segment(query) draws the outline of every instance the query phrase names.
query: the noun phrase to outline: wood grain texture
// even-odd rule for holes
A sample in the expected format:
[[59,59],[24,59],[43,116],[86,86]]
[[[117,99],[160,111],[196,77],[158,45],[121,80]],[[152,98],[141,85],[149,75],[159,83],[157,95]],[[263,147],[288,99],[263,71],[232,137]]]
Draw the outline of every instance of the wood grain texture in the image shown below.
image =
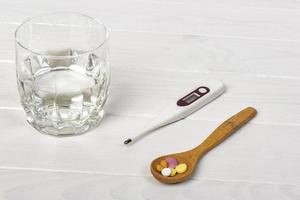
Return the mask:
[[[225,121],[214,130],[201,144],[194,148],[183,152],[179,152],[161,156],[155,159],[151,163],[151,172],[156,179],[161,182],[169,184],[180,183],[186,181],[193,173],[197,168],[198,161],[209,151],[221,143],[240,128],[256,116],[257,111],[251,107],[247,107],[234,115]],[[174,176],[162,176],[162,173],[159,171],[157,171],[157,167],[161,162],[163,160],[167,159],[168,157],[175,158],[179,163],[183,163],[187,165],[187,170],[183,173],[179,173]]]
[[[21,168],[39,170],[60,170],[65,171],[102,173],[110,175],[125,175],[132,176],[150,175],[149,167],[151,160],[161,155],[188,149],[197,145],[204,140],[207,136],[223,119],[217,122],[213,122],[202,120],[185,120],[164,128],[129,148],[122,145],[123,140],[132,132],[146,124],[148,119],[140,117],[123,117],[108,115],[100,126],[92,131],[79,137],[58,138],[40,134],[32,128],[25,122],[23,111],[1,110],[0,115],[1,120],[0,124],[2,128],[1,132],[0,149],[1,155],[0,159],[1,167],[7,169]],[[264,125],[250,123],[217,148],[211,151],[209,155],[200,162],[193,178],[197,180],[202,178],[259,182],[294,184],[300,184],[299,164],[298,126]],[[160,145],[162,140],[165,145]]]
[[[168,71],[201,72],[238,73],[261,77],[271,78],[300,79],[300,72],[297,70],[300,62],[300,48],[298,42],[253,40],[234,38],[224,38],[188,35],[173,35],[154,33],[141,33],[112,31],[110,44],[111,48],[111,63],[113,67],[118,68],[154,69]],[[2,67],[6,66],[7,61],[11,64],[14,60],[14,48],[13,35],[16,25],[0,25],[0,40],[1,44],[0,49],[0,62]]]
[[[12,23],[17,24],[34,15],[45,12],[60,10],[72,10],[82,12],[96,17],[103,20],[112,30],[154,32],[159,32],[173,34],[190,34],[213,35],[221,37],[228,37],[259,38],[267,40],[278,40],[299,41],[299,28],[300,14],[297,9],[258,9],[238,5],[231,7],[225,0],[222,7],[217,3],[211,5],[207,0],[204,4],[189,1],[189,2],[174,3],[155,0],[142,1],[134,0],[129,0],[125,1],[119,0],[106,1],[92,0],[88,2],[81,0],[76,1],[76,4],[69,0],[60,1],[58,0],[40,2],[35,0],[23,1],[19,1],[6,2],[1,5],[0,21],[4,23]],[[275,4],[270,0],[269,3],[270,7]],[[261,8],[257,2],[257,8]],[[299,2],[295,2],[299,6]],[[287,5],[287,3],[280,3]]]
[[196,161],[209,151],[222,142],[248,122],[256,116],[257,112],[253,107],[248,107],[240,111],[225,121],[214,130],[201,144],[192,150],[191,151],[191,157]]
[[[111,95],[106,108],[107,112],[113,115],[151,118],[157,116],[164,107],[178,98],[178,94],[180,94],[193,85],[206,78],[216,78],[222,80],[225,84],[227,88],[225,94],[221,97],[192,115],[188,119],[198,120],[221,121],[230,115],[249,105],[255,107],[260,111],[260,115],[254,121],[255,123],[288,125],[295,126],[299,126],[300,114],[300,92],[298,89],[300,86],[300,82],[296,80],[277,78],[260,77],[244,74],[213,72],[208,73],[202,72],[188,72],[142,69],[117,67],[115,66],[112,71]],[[16,89],[15,70],[14,64],[5,63],[5,73],[0,74],[2,84],[0,86],[0,108],[7,109],[21,109],[18,94]],[[280,115],[273,111],[275,106]],[[228,106],[224,110],[224,103]]]
[[[145,1],[133,0],[103,0],[53,1],[22,0],[8,1],[0,0],[0,128],[0,199],[46,199],[170,199],[272,199],[276,200],[289,199],[296,200],[300,198],[300,151],[299,147],[300,107],[300,59],[300,0],[210,0],[149,0]],[[106,108],[107,114],[101,125],[92,131],[79,137],[57,138],[41,135],[27,124],[18,99],[15,76],[13,32],[17,25],[27,18],[45,11],[67,10],[66,9],[85,13],[103,20],[111,30],[111,57],[112,71],[111,94]],[[160,155],[185,150],[197,145],[222,121],[246,106],[254,106],[260,114],[238,132],[201,160],[191,181],[171,187],[159,184],[150,176],[149,165],[151,160]],[[172,102],[187,88],[205,78],[216,78],[222,80],[227,88],[226,93],[188,118],[158,131],[130,148],[124,148],[120,145],[125,137],[143,127],[167,105]]]
[[282,184],[275,184],[248,182],[230,181],[202,179],[203,180],[194,180],[178,185],[166,185],[157,183],[153,178],[146,176],[141,177],[131,176],[111,176],[99,174],[66,173],[60,172],[50,172],[15,170],[0,170],[0,185],[0,200],[19,200],[22,196],[22,200],[37,200],[44,199],[67,200],[81,199],[90,200],[106,199],[107,200],[118,199],[122,200],[129,199],[146,199],[150,200],[165,199],[171,198],[175,200],[180,200],[184,199],[188,200],[205,199],[219,199],[230,200],[249,199],[264,200],[268,198],[285,200],[298,199],[300,195],[300,187],[296,185]]

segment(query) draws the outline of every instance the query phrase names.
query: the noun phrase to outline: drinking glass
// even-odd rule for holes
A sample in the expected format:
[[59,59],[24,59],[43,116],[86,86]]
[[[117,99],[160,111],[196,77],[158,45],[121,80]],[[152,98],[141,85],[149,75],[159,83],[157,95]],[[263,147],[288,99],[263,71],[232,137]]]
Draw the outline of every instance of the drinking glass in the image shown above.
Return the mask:
[[31,18],[20,25],[15,32],[17,78],[18,88],[22,105],[26,113],[27,120],[34,128],[43,133],[60,136],[65,135],[80,134],[98,125],[103,117],[103,107],[106,101],[108,94],[109,81],[110,77],[108,59],[108,32],[106,27],[100,22],[88,16],[82,14],[71,12],[58,12],[41,15]]

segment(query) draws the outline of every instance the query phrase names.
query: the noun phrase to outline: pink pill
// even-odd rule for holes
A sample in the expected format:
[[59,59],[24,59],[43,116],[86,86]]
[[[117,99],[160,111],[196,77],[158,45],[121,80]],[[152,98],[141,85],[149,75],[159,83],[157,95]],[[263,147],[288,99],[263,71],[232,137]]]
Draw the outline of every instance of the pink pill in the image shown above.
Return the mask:
[[165,160],[167,161],[169,169],[170,168],[175,168],[176,167],[178,163],[176,159],[177,158],[171,157],[167,157]]

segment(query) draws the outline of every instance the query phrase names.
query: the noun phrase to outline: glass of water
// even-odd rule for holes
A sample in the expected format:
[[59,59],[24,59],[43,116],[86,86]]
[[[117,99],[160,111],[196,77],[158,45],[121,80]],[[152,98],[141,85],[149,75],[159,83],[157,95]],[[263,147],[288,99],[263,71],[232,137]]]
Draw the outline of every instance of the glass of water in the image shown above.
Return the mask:
[[40,132],[58,136],[65,135],[79,134],[85,132],[99,124],[103,116],[103,107],[108,96],[109,78],[110,77],[108,59],[108,32],[106,27],[100,22],[86,15],[70,12],[59,12],[55,13],[41,15],[30,19],[21,24],[17,29],[15,33],[17,75],[18,88],[22,105],[26,113],[28,122]]

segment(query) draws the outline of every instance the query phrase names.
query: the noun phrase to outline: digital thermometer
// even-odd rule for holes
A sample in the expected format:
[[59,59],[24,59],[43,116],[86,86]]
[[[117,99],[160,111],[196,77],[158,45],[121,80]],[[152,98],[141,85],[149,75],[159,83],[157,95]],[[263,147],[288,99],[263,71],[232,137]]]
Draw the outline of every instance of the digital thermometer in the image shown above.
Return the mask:
[[169,124],[185,118],[202,107],[222,94],[226,90],[222,82],[217,80],[207,80],[202,83],[198,85],[198,86],[187,92],[178,98],[176,102],[175,102],[169,106],[161,113],[154,119],[141,131],[137,134],[125,140],[123,144],[131,144],[142,138],[150,133],[155,130],[159,128]]

